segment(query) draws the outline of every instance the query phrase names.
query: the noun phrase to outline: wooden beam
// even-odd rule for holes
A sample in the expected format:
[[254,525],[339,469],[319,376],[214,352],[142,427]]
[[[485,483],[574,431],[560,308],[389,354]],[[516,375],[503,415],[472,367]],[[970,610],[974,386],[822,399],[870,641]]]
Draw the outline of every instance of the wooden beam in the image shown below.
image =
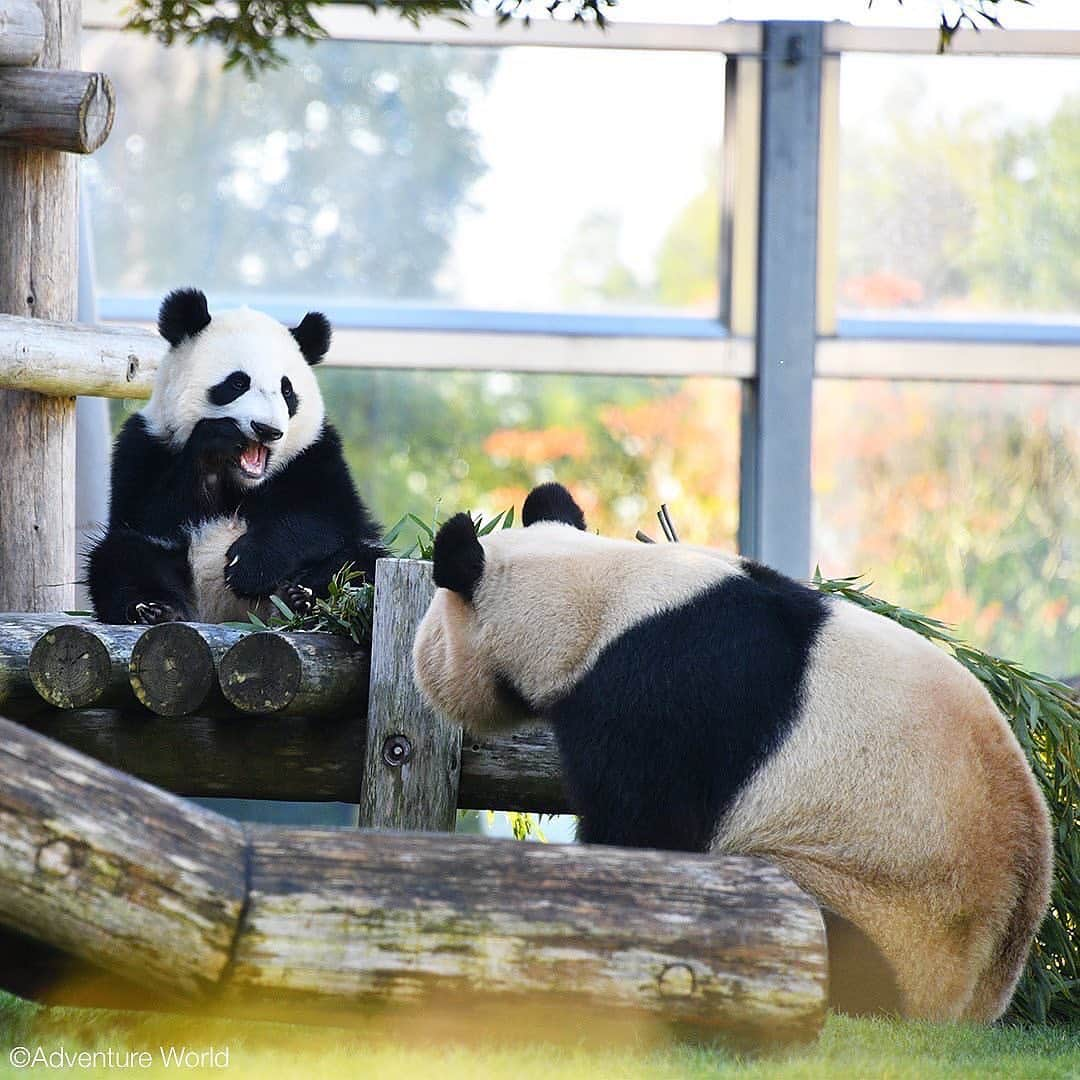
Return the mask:
[[270,716],[260,717],[160,717],[141,709],[130,711],[98,709],[36,711],[20,718],[20,724],[109,765],[174,793],[189,797],[218,797],[274,800],[359,802],[365,728],[362,717],[348,722],[319,718]]
[[79,395],[144,399],[150,396],[155,372],[168,347],[160,336],[149,330],[125,327],[92,327],[70,323],[11,317],[0,314],[0,387],[51,395]]
[[0,0],[0,66],[24,66],[32,64],[37,60],[44,47],[44,24],[41,7],[34,0]]
[[92,154],[105,142],[111,130],[115,111],[115,100],[111,82],[105,74],[67,71],[45,71],[33,69],[0,68],[0,146],[40,148],[78,154]]
[[[36,611],[69,608],[74,604],[75,560],[75,519],[74,470],[75,416],[74,388],[64,388],[67,396],[47,397],[24,391],[0,390],[0,592],[0,610]],[[0,236],[4,252],[0,262],[0,313],[62,321],[74,320],[77,302],[77,177],[74,157],[48,150],[0,147]],[[73,69],[79,63],[81,0],[40,0],[45,42],[36,64],[43,69]]]
[[547,845],[440,835],[241,826],[124,775],[8,721],[0,724],[0,923],[150,987],[208,1005],[278,1018],[356,1021],[378,1027],[427,1025],[429,1017],[482,1018],[488,1026],[514,1016],[526,1028],[539,1012],[558,1016],[576,1033],[588,1033],[595,1016],[640,1024],[639,1033],[668,1039],[671,1029],[770,1044],[811,1039],[825,1016],[826,958],[824,926],[816,904],[776,869],[756,859],[609,848]]
[[[30,728],[107,764],[182,796],[360,803],[366,727],[363,717],[290,716],[286,715],[160,717],[141,709],[43,709],[41,701],[33,700],[31,708],[14,706],[10,702],[0,708]],[[458,807],[464,809],[516,810],[547,814],[573,812],[564,790],[553,732],[540,729],[498,737],[486,736],[481,741],[464,738]]]
[[0,923],[173,996],[200,995],[219,980],[229,960],[231,943],[245,896],[245,840],[240,825],[105,767],[70,749],[5,720],[0,720],[0,917]]
[[453,831],[456,821],[462,741],[462,727],[444,721],[427,704],[413,680],[412,645],[416,630],[434,594],[431,562],[389,558],[377,561],[367,728],[359,823],[366,827]]

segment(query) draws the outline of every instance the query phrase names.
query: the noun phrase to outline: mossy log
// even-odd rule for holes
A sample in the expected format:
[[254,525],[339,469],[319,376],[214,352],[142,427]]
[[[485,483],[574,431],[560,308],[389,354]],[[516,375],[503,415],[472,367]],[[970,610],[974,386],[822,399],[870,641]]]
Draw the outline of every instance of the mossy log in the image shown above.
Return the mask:
[[129,665],[130,685],[138,701],[158,715],[176,717],[202,712],[220,712],[225,710],[225,700],[220,690],[216,667],[222,656],[242,636],[242,631],[208,624],[190,624],[173,622],[150,627],[141,635],[132,650]]
[[38,637],[29,654],[28,665],[31,682],[42,700],[55,708],[68,709],[95,707],[132,707],[137,703],[129,680],[129,662],[132,650],[147,629],[140,626],[110,626],[86,620],[55,626]]
[[594,1016],[625,1017],[660,1028],[773,1043],[813,1038],[825,1012],[826,956],[823,920],[815,903],[776,869],[758,860],[623,849],[541,845],[444,835],[238,826],[6,721],[0,722],[0,923],[156,989],[164,987],[195,1002],[277,1017],[424,1023],[424,1017],[453,1003],[462,1015],[518,1010],[518,1024],[549,1010],[571,1028]]
[[345,637],[299,633],[262,632],[246,634],[223,654],[218,665],[219,680],[224,697],[241,713],[256,714],[288,713],[307,716],[340,714],[367,702],[370,653]]

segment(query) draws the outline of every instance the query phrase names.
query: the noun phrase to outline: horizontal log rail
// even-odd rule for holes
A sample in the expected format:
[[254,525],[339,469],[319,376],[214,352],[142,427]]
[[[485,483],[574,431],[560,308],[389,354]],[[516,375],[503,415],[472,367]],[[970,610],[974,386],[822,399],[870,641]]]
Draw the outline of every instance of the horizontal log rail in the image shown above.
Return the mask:
[[97,73],[8,67],[0,69],[0,146],[52,150],[86,155],[95,152],[108,139],[115,113],[115,99],[111,82],[105,74]]
[[32,391],[43,394],[65,396],[79,395],[139,399],[149,398],[156,369],[168,347],[163,338],[149,330],[132,327],[101,327],[0,315],[0,388]]
[[[143,710],[89,709],[48,709],[22,715],[21,724],[103,762],[176,794],[191,797],[224,797],[297,801],[360,802],[366,737],[364,717],[238,716],[167,718]],[[476,741],[464,739],[458,802],[459,809],[490,809],[550,813],[572,812],[561,779],[557,749],[552,731],[540,729]]]
[[423,1017],[453,1005],[461,1017],[516,1009],[522,1023],[552,1009],[570,1026],[593,1013],[713,1036],[783,1043],[814,1038],[825,1016],[826,953],[823,920],[814,902],[774,868],[758,860],[607,848],[552,846],[444,835],[240,826],[5,720],[0,722],[0,923],[148,987],[208,1007],[242,1010],[247,1015],[359,1019],[376,1024]]
[[[347,639],[325,634],[251,633],[215,625],[170,623],[155,627],[111,626],[67,615],[27,615],[0,613],[0,712],[107,764],[181,795],[359,803],[365,759],[369,653]],[[457,806],[462,809],[494,809],[552,813],[569,812],[553,732],[539,729],[492,736],[463,736]]]

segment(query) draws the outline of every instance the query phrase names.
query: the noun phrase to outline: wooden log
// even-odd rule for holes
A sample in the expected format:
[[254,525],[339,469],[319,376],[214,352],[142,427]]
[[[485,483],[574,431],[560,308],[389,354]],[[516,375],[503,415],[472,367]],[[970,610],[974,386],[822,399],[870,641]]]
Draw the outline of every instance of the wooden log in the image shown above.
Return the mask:
[[32,0],[0,0],[0,66],[24,66],[32,64],[37,60],[44,47],[44,25],[41,8]]
[[824,926],[816,904],[774,868],[758,860],[610,848],[543,845],[468,837],[336,832],[330,845],[325,831],[261,827],[251,830],[251,894],[224,997],[236,1001],[261,991],[286,1013],[331,1007],[344,1016],[366,1005],[388,1019],[400,1008],[422,1018],[455,998],[462,1018],[486,1008],[519,1008],[522,1022],[536,1005],[557,1005],[563,1024],[574,1026],[576,1014],[601,1010],[711,1034],[780,1042],[814,1037],[824,1016],[826,969]]
[[0,711],[15,714],[43,709],[47,705],[39,696],[32,681],[29,662],[34,646],[41,636],[61,625],[73,622],[73,617],[62,613],[46,614],[31,614],[0,612]]
[[45,631],[36,641],[29,655],[29,676],[37,693],[48,705],[63,709],[94,707],[134,707],[136,702],[129,679],[129,662],[133,649],[146,630],[144,626],[110,626],[84,619],[83,624],[70,622]]
[[456,821],[462,738],[462,727],[447,723],[430,708],[415,685],[412,673],[412,645],[415,633],[434,592],[430,562],[392,558],[378,560],[376,567],[369,699],[359,824],[367,827],[453,831]]
[[537,728],[507,734],[475,736],[466,731],[463,736],[458,806],[462,809],[493,809],[545,813],[573,813],[563,784],[560,758],[554,734],[550,729]]
[[94,709],[39,711],[21,720],[22,725],[63,743],[102,762],[179,795],[191,797],[221,797],[274,800],[359,802],[365,729],[362,717],[346,723],[331,719],[283,716],[161,717],[140,708],[136,711]]
[[[35,697],[35,708],[17,714],[24,725],[106,763],[174,793],[191,797],[227,797],[278,800],[360,802],[366,726],[363,717],[239,716],[205,716],[161,717],[143,710],[101,709],[43,710]],[[537,731],[509,737],[490,737],[463,747],[459,808],[468,809],[522,810],[540,813],[572,813],[562,787],[553,735]]]
[[813,1037],[825,1012],[826,955],[823,919],[815,903],[773,867],[754,859],[594,847],[540,845],[466,837],[240,826],[99,764],[42,736],[0,719],[0,923],[160,991],[289,1018],[345,1019],[361,1010],[381,1020],[407,1016],[414,1025],[450,1001],[461,1003],[461,1015],[518,1008],[522,1023],[540,1006],[571,1026],[596,1012],[654,1022],[661,1027],[772,1043]]
[[142,634],[132,650],[129,666],[130,685],[138,701],[158,715],[173,717],[188,715],[202,710],[223,711],[226,702],[221,694],[216,671],[217,662],[244,632],[209,624],[189,624],[174,622],[151,627]]
[[167,350],[167,342],[154,332],[134,327],[93,327],[0,315],[0,387],[53,395],[73,394],[122,398],[149,398],[158,364]]
[[105,142],[111,130],[115,111],[115,100],[111,82],[105,74],[73,71],[49,71],[25,68],[0,68],[0,146],[37,148],[79,154],[92,154]]
[[266,714],[288,712],[294,715],[319,716],[364,712],[367,702],[370,653],[347,638],[323,633],[298,633],[263,632],[246,634],[226,651],[218,664],[218,676],[224,697],[243,714]]
[[0,718],[0,923],[172,996],[199,997],[219,981],[230,960],[230,951],[245,896],[245,838],[240,825],[104,766],[53,741]]
[[[73,607],[75,572],[75,520],[74,475],[75,397],[43,397],[33,393],[0,390],[0,602],[0,609],[31,611]],[[0,147],[0,232],[4,252],[0,264],[0,313],[68,322],[75,318],[77,293],[77,180],[75,160],[69,155],[38,149]],[[79,60],[81,11],[80,0],[40,0],[45,41],[36,65],[43,69],[74,68]]]

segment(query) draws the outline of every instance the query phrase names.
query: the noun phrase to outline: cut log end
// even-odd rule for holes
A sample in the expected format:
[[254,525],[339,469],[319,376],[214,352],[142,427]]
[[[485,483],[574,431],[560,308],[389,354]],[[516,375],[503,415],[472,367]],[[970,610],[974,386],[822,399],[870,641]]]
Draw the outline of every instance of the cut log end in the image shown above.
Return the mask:
[[34,645],[29,658],[29,672],[34,688],[42,699],[55,707],[67,709],[88,707],[98,702],[108,690],[111,676],[111,661],[105,645],[91,632],[76,625],[64,625],[48,631]]
[[92,154],[107,141],[112,128],[115,112],[115,100],[113,88],[109,77],[102,73],[93,73],[88,77],[86,90],[80,106],[80,124],[81,146],[78,152],[85,154]]
[[181,716],[193,713],[210,698],[215,682],[214,660],[209,646],[195,629],[182,623],[169,623],[149,628],[138,641],[132,651],[129,669],[131,686],[136,698],[149,709],[162,716]]
[[222,691],[227,700],[239,710],[246,713],[270,713],[282,711],[292,703],[300,686],[302,674],[302,665],[296,650],[286,639],[274,632],[249,634],[230,648],[222,658],[219,668],[219,675]]

